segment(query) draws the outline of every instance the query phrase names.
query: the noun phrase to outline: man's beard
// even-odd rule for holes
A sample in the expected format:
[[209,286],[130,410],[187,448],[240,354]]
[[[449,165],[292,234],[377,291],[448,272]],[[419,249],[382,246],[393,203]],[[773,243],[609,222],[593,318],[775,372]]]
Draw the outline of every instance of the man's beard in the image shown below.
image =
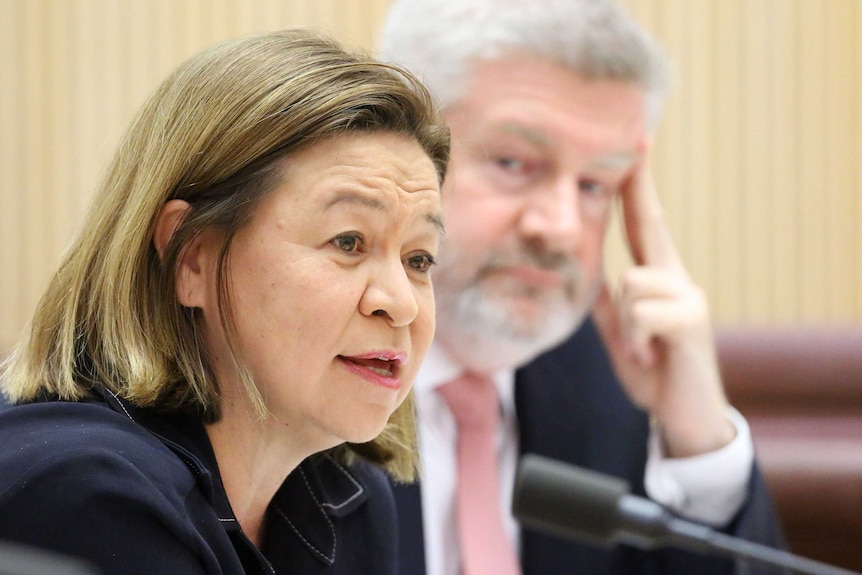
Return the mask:
[[[439,268],[435,270],[434,283],[437,312],[437,335],[447,352],[469,369],[482,373],[519,367],[565,340],[580,326],[595,301],[600,285],[598,279],[588,286],[580,266],[573,259],[563,254],[550,253],[527,247],[493,255],[482,265],[467,275],[457,249],[447,246]],[[494,278],[494,272],[502,267],[529,265],[558,273],[564,278],[561,286],[546,288],[519,283],[513,278]],[[530,300],[536,311],[528,316],[515,310],[515,298]]]

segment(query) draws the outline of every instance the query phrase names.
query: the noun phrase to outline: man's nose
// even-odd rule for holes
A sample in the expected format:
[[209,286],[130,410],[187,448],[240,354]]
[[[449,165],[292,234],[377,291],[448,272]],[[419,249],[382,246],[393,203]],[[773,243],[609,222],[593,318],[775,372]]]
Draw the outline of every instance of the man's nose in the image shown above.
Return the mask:
[[526,194],[524,199],[525,203],[520,221],[521,233],[530,239],[542,243],[545,248],[550,250],[569,251],[575,248],[579,242],[582,228],[581,206],[578,191],[578,181],[574,178],[561,176],[531,194]]

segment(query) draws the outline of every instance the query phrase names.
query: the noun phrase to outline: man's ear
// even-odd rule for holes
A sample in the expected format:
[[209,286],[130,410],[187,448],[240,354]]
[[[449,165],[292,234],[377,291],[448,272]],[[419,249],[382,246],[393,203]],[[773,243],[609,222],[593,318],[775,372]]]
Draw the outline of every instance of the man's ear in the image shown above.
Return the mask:
[[[206,266],[202,264],[203,253],[201,247],[205,234],[198,234],[189,245],[184,248],[179,255],[176,271],[176,291],[178,303],[186,307],[202,307],[206,300],[207,282]],[[190,209],[190,205],[184,200],[170,200],[162,206],[157,218],[153,234],[153,244],[161,260],[164,256],[165,251],[173,235]]]

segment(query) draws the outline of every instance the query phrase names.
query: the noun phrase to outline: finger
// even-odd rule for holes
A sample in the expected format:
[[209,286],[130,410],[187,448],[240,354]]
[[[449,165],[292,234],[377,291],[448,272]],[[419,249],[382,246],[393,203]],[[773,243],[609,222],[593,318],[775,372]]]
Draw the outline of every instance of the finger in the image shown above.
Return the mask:
[[693,289],[693,285],[687,276],[660,268],[639,266],[627,269],[620,280],[620,292],[621,304],[637,299],[648,298],[666,298],[683,297]]
[[633,353],[641,360],[651,360],[654,355],[654,344],[658,341],[664,341],[668,343],[681,337],[691,336],[693,324],[698,326],[701,322],[699,310],[694,308],[690,304],[669,299],[646,299],[635,302],[624,310],[622,323],[626,337],[629,341]]
[[633,174],[621,191],[624,223],[630,251],[634,262],[638,265],[656,266],[671,269],[679,269],[683,267],[665,220],[650,168],[649,155],[650,147],[647,143],[644,147],[644,153]]
[[597,298],[592,309],[592,314],[593,320],[605,345],[612,357],[615,357],[624,350],[624,344],[621,334],[620,318],[617,306],[610,292],[608,285],[605,281],[601,287]]
[[[611,293],[606,282],[602,287],[593,309],[593,319],[611,358],[617,366],[624,365],[633,360],[642,365],[649,365],[653,360],[645,342],[649,337],[645,334],[641,335],[638,329],[633,327],[637,322],[633,321],[631,314],[631,307],[623,304],[620,298],[615,298]],[[635,344],[633,337],[642,339]]]
[[654,300],[644,300],[623,307],[621,324],[629,356],[634,358],[641,367],[651,367],[656,359],[653,345],[656,334],[656,326],[649,321],[649,308],[656,307]]

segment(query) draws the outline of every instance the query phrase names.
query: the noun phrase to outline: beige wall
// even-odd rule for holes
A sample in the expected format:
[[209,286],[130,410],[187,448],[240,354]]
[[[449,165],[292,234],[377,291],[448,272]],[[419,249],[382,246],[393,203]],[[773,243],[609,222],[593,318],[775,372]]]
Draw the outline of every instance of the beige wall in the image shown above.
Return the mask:
[[[676,81],[658,136],[655,169],[673,231],[693,275],[707,289],[718,322],[783,323],[805,321],[844,322],[862,320],[862,114],[862,3],[858,0],[629,0],[625,2],[667,48],[674,62]],[[208,43],[248,32],[305,24],[321,27],[352,45],[370,47],[389,0],[0,0],[0,311],[0,351],[13,344],[54,266],[79,224],[99,174],[128,120],[147,94],[172,67]],[[615,239],[610,248],[614,273],[624,264],[621,243]]]
[[858,0],[627,0],[633,11],[657,36],[673,58],[677,80],[659,136],[656,170],[673,230],[692,273],[707,290],[717,319],[724,322],[841,322],[862,320],[862,131],[862,3]]

